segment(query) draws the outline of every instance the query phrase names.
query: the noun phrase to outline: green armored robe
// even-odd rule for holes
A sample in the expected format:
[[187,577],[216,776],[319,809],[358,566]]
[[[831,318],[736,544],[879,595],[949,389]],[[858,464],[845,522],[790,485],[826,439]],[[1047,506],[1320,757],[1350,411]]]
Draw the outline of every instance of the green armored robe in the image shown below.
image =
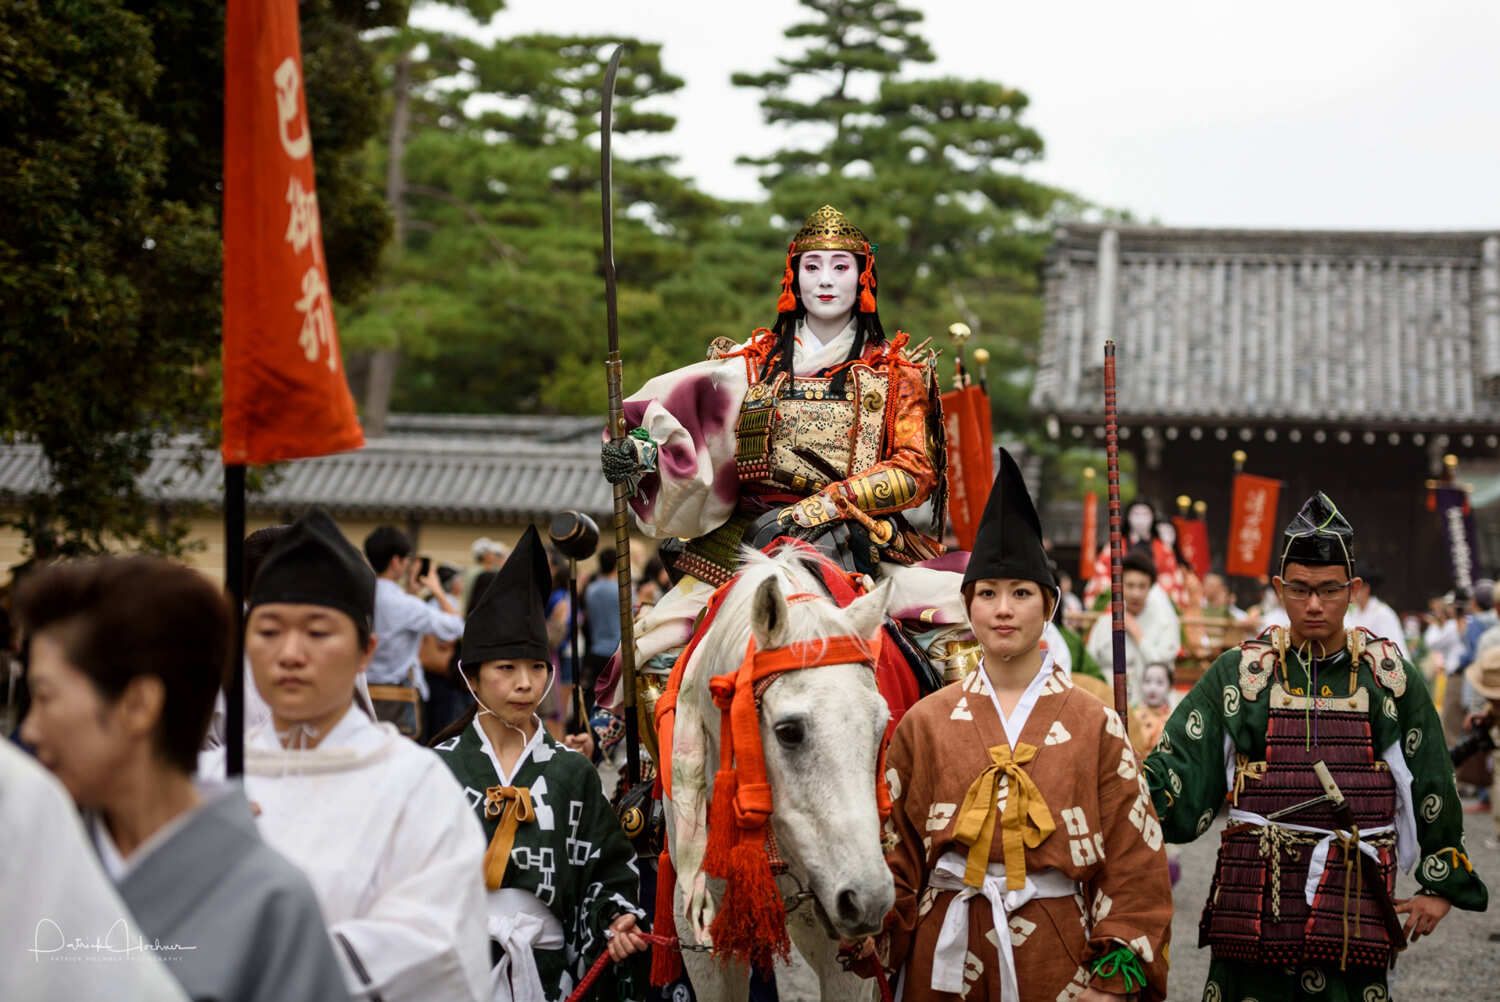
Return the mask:
[[[604,932],[623,912],[645,918],[637,903],[639,879],[634,853],[602,791],[597,773],[591,761],[554,740],[540,723],[509,776],[504,776],[487,735],[477,721],[434,749],[458,779],[489,840],[494,838],[499,822],[486,814],[487,791],[503,786],[527,789],[535,819],[518,824],[501,888],[488,894],[490,928],[496,963],[502,960],[503,925],[515,922],[517,891],[534,896],[561,925],[561,945],[547,946],[557,937],[548,935],[529,949],[547,1002],[565,1000],[606,946]],[[613,967],[596,985],[589,998],[638,999],[645,976],[629,976],[645,954]],[[508,961],[510,979],[523,978],[531,960],[513,955]]]
[[[1361,687],[1369,693],[1369,720],[1374,756],[1411,777],[1407,792],[1398,789],[1398,828],[1415,829],[1416,845],[1407,848],[1424,892],[1441,896],[1460,909],[1485,910],[1488,898],[1486,886],[1472,870],[1463,838],[1463,811],[1438,716],[1422,675],[1390,644],[1361,631],[1362,646],[1351,684],[1351,654],[1347,649],[1324,659],[1308,659],[1289,649],[1278,667],[1270,631],[1220,656],[1173,712],[1158,746],[1143,766],[1167,842],[1186,843],[1205,833],[1229,794],[1238,754],[1253,762],[1265,762],[1271,685],[1278,683],[1297,696],[1350,697]],[[1322,1002],[1385,1002],[1389,997],[1385,970],[1305,964],[1282,968],[1214,957],[1203,999],[1207,1002],[1309,998]],[[1308,741],[1317,744],[1316,719],[1308,719]]]

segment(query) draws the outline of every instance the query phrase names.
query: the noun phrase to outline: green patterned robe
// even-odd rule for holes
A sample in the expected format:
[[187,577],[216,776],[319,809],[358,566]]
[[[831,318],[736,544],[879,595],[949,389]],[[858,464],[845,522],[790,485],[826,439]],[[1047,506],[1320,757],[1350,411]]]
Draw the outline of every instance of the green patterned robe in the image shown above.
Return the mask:
[[[563,746],[542,728],[516,765],[513,786],[530,788],[536,819],[518,828],[502,886],[533,893],[561,923],[565,942],[561,949],[535,949],[534,955],[548,1002],[565,1000],[605,947],[603,932],[621,914],[629,912],[644,920],[644,912],[638,907],[639,877],[634,853],[602,791],[597,772],[589,759]],[[485,790],[502,784],[494,763],[482,745],[477,722],[434,749],[455,775],[484,829],[486,840],[492,838],[498,823],[484,817]],[[647,954],[640,954],[606,972],[589,995],[593,999],[636,999],[642,994],[634,987],[645,983],[644,973],[635,971]]]
[[[1393,648],[1366,634],[1369,646],[1360,659],[1356,685],[1370,690],[1370,728],[1376,757],[1396,745],[1413,776],[1410,793],[1419,847],[1416,876],[1424,890],[1444,897],[1460,909],[1483,911],[1487,906],[1487,887],[1470,868],[1463,839],[1463,813],[1439,718],[1422,675]],[[1233,648],[1220,656],[1173,712],[1157,749],[1145,760],[1144,769],[1167,842],[1188,843],[1207,831],[1229,793],[1226,769],[1226,741],[1252,761],[1264,761],[1269,713],[1268,681],[1242,671],[1242,648]],[[1206,1002],[1242,1002],[1300,998],[1332,1002],[1384,1002],[1388,998],[1386,972],[1355,968],[1345,972],[1318,966],[1279,968],[1213,958],[1203,998]],[[1308,692],[1309,676],[1317,695],[1351,696],[1348,651],[1309,666],[1290,649],[1286,656],[1287,684],[1296,692]],[[1265,640],[1254,640],[1243,647],[1266,651]]]

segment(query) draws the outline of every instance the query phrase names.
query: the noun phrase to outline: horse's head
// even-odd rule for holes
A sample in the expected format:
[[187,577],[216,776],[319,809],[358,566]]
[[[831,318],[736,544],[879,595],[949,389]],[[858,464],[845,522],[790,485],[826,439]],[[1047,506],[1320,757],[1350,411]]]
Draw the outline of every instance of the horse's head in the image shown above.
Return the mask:
[[[850,663],[784,672],[769,683],[761,698],[760,729],[774,805],[772,821],[779,849],[792,867],[805,873],[812,891],[838,935],[850,940],[878,932],[894,901],[893,879],[882,855],[876,788],[878,754],[890,713],[868,664]],[[889,589],[887,583],[841,609],[823,597],[789,604],[775,574],[760,582],[752,601],[750,623],[757,650],[765,650],[842,634],[873,643],[883,621]]]

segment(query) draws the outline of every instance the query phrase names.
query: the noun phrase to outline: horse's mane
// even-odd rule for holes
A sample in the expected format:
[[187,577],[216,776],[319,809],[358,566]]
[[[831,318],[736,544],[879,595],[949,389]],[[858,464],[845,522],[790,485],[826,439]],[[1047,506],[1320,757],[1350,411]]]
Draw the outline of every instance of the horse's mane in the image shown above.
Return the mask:
[[[731,624],[748,632],[752,617],[752,603],[761,584],[773,576],[779,578],[783,597],[787,599],[799,594],[813,594],[824,600],[794,603],[788,621],[788,642],[824,640],[846,634],[847,626],[839,608],[828,596],[827,590],[819,576],[806,561],[825,559],[794,546],[783,546],[770,556],[749,547],[742,550],[743,561],[738,579],[726,595],[715,623]],[[736,631],[719,630],[720,635]]]

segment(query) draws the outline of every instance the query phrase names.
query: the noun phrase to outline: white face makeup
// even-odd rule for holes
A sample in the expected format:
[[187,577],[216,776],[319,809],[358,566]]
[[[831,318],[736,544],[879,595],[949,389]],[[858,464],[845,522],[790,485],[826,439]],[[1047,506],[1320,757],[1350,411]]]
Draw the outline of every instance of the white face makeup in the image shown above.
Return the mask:
[[836,324],[841,328],[853,312],[858,291],[858,268],[854,255],[845,251],[807,251],[800,255],[798,266],[799,293],[808,316],[828,326]]
[[1148,666],[1141,677],[1140,690],[1142,702],[1149,707],[1160,707],[1167,703],[1170,691],[1170,682],[1167,672],[1159,666]]
[[1170,547],[1175,546],[1177,539],[1176,527],[1170,522],[1163,520],[1157,524],[1156,529],[1157,536],[1164,543]]
[[1126,518],[1131,537],[1136,538],[1151,539],[1154,517],[1152,510],[1149,505],[1137,502],[1128,507]]

